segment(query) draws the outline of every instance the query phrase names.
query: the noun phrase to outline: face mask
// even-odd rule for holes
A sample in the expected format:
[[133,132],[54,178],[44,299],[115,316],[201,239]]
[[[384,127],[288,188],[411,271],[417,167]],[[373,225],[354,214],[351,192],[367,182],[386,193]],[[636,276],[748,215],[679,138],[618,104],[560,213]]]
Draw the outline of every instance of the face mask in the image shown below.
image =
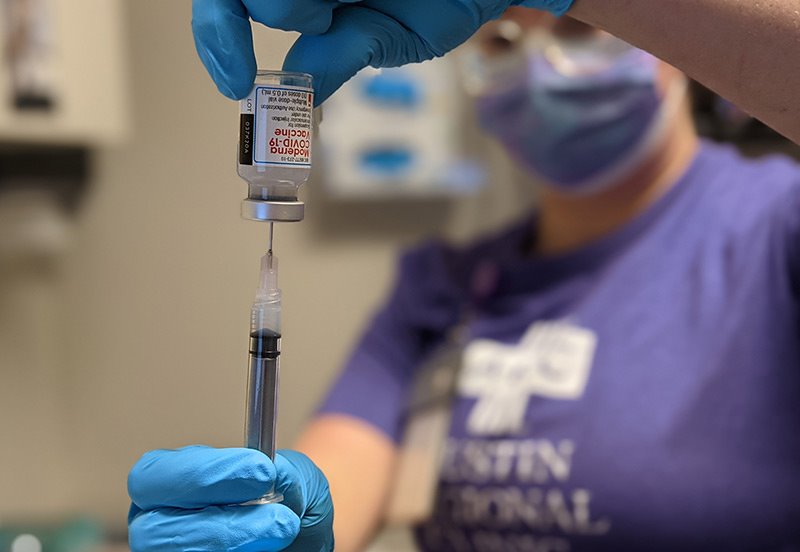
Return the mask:
[[573,52],[564,47],[557,50],[561,57],[548,54],[547,48],[538,48],[528,55],[528,77],[499,93],[477,99],[478,117],[483,127],[501,141],[513,157],[525,167],[543,177],[548,184],[564,192],[577,194],[594,192],[612,185],[646,155],[664,133],[664,102],[656,89],[657,59],[609,36],[602,39],[618,50],[611,55],[588,44],[577,45]]

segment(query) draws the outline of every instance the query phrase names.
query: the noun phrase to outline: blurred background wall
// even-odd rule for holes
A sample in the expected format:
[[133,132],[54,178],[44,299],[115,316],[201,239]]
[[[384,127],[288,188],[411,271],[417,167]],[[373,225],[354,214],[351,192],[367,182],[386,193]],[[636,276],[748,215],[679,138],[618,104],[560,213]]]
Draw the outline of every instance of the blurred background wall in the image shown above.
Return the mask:
[[[238,107],[218,94],[195,55],[190,26],[190,0],[129,0],[121,3],[120,32],[125,50],[123,66],[130,111],[128,139],[92,148],[90,189],[77,216],[73,244],[61,263],[24,295],[17,286],[0,304],[0,520],[56,517],[73,512],[85,512],[123,533],[127,508],[126,473],[147,449],[202,443],[218,446],[240,446],[244,411],[246,343],[249,308],[256,281],[259,258],[265,248],[267,227],[239,219],[239,204],[246,186],[234,173]],[[530,202],[530,193],[493,145],[483,144],[491,160],[493,185],[474,197],[445,200],[342,202],[329,200],[313,181],[308,187],[306,222],[276,228],[276,252],[280,256],[285,323],[279,444],[288,446],[301,429],[389,285],[398,249],[435,234],[462,241],[517,216]],[[277,69],[294,36],[259,30],[256,37],[259,66]],[[88,97],[103,95],[104,89],[94,84],[83,91]]]

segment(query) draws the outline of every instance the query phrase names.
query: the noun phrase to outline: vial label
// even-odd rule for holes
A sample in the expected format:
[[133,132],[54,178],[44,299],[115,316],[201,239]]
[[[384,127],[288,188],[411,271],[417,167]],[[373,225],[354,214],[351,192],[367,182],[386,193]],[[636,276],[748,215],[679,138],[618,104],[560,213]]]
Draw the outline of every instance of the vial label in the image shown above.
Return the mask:
[[249,96],[241,101],[239,164],[311,166],[311,153],[313,93],[306,89],[291,87],[256,86]]

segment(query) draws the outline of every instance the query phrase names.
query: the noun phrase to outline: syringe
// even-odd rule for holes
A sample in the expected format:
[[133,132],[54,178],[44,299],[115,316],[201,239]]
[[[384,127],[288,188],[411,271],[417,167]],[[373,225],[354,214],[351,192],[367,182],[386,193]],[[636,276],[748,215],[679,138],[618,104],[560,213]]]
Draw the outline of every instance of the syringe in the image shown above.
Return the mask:
[[[277,259],[272,252],[273,234],[273,226],[271,222],[270,227],[269,250],[262,258],[259,285],[251,311],[247,405],[245,428],[245,447],[262,451],[274,461],[276,446],[276,428],[281,331],[281,292],[277,285]],[[254,502],[260,504],[280,502],[284,497],[272,487],[261,499]]]

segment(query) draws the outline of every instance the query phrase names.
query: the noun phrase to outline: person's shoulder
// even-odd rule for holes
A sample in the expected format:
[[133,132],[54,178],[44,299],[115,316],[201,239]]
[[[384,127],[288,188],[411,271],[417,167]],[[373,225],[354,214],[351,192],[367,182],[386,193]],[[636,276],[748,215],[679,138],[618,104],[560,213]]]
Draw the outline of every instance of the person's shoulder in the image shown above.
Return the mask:
[[785,212],[788,206],[794,207],[800,204],[800,165],[796,160],[785,154],[774,153],[757,157],[746,157],[733,146],[704,143],[700,154],[704,169],[695,174],[702,175],[703,182],[698,182],[703,188],[705,193],[695,198],[706,207],[702,210],[708,215],[718,214],[722,218],[741,227],[746,226],[748,221],[759,223],[780,213]]
[[785,153],[771,153],[755,157],[747,157],[730,145],[707,143],[702,144],[703,152],[708,168],[715,174],[711,181],[712,185],[724,188],[730,193],[741,194],[746,196],[767,199],[792,192],[800,186],[800,163]]

